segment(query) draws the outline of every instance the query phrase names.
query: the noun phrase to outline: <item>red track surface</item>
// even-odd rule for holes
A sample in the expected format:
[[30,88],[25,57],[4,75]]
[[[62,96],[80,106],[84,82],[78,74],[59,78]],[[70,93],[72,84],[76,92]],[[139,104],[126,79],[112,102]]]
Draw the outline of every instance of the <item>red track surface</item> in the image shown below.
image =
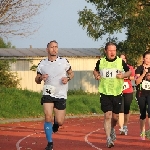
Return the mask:
[[[87,118],[78,118],[66,119],[66,120],[62,128],[60,128],[59,132],[54,134],[53,133],[54,150],[107,150],[110,148],[106,148],[106,139],[105,134],[103,128],[103,117],[89,117]],[[43,131],[43,122],[25,122],[5,124],[1,124],[0,127],[0,150],[44,150],[45,147],[47,143],[45,137],[45,135]],[[139,120],[137,115],[131,115],[130,120],[128,127],[129,128],[129,132],[127,136],[121,135],[119,135],[118,126],[116,127],[117,139],[115,142],[115,147],[111,148],[111,150],[150,150],[150,141],[146,139],[145,141],[141,141],[139,137]]]

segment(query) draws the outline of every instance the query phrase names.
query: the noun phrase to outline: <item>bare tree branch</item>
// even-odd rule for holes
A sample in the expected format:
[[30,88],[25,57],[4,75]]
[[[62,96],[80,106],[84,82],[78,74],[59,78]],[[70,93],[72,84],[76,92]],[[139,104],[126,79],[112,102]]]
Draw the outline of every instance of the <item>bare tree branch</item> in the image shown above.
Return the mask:
[[[27,36],[38,30],[40,26],[40,23],[36,22],[37,23],[33,22],[33,17],[38,15],[51,4],[50,3],[51,0],[0,0],[0,34],[1,36],[15,35]],[[36,27],[35,25],[36,23]]]

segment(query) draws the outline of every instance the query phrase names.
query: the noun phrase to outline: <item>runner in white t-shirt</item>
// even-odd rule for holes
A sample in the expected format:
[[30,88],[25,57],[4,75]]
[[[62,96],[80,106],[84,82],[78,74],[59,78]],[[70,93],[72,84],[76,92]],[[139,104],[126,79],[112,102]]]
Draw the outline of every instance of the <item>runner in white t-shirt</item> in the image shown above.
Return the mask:
[[[68,87],[68,81],[72,79],[74,76],[74,74],[69,63],[67,59],[58,56],[58,43],[55,41],[51,41],[51,42],[47,44],[47,48],[48,58],[44,59],[38,64],[37,71],[37,76],[35,77],[35,81],[37,84],[41,84],[42,79],[44,81],[43,94],[42,98],[41,99],[41,103],[43,106],[45,117],[44,129],[48,143],[46,148],[44,149],[47,150],[53,150],[52,132],[57,132],[59,127],[63,124],[65,118],[66,108],[66,103]],[[53,110],[55,115],[54,119],[54,123],[52,126],[52,120]]]

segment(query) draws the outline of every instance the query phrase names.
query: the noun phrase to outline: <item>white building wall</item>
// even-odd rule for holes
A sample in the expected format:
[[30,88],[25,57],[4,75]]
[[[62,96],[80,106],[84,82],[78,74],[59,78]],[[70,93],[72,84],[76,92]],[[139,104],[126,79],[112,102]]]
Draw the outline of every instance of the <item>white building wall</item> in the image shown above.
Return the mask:
[[[75,74],[74,78],[70,81],[69,82],[69,88],[70,90],[77,89],[75,90],[81,89],[87,92],[93,93],[97,93],[98,91],[98,81],[94,79],[93,74],[93,70],[95,67],[96,61],[97,63],[98,58],[88,58],[84,57],[82,58],[67,58],[72,67],[72,71],[73,70]],[[20,84],[20,88],[25,89],[31,90],[34,91],[41,92],[43,86],[43,82],[41,85],[35,83],[35,81],[36,71],[18,71],[17,70],[18,76],[21,79]],[[35,58],[30,66],[31,67],[34,63],[34,65],[38,65],[38,64],[42,58]]]

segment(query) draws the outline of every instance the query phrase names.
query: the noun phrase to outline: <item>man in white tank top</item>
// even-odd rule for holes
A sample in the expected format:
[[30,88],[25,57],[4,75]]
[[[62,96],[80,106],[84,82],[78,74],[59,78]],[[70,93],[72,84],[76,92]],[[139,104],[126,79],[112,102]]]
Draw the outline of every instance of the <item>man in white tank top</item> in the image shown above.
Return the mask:
[[[53,150],[52,132],[57,132],[59,127],[63,124],[65,118],[66,110],[66,103],[68,87],[68,81],[72,79],[74,76],[74,74],[69,63],[67,59],[59,57],[57,54],[58,54],[58,43],[55,41],[51,41],[51,42],[47,44],[47,48],[48,58],[41,60],[42,61],[38,64],[37,71],[37,76],[35,77],[35,81],[37,84],[41,84],[41,81],[44,81],[43,94],[42,98],[41,99],[41,103],[43,106],[45,116],[44,131],[45,129],[46,138],[48,142],[47,146],[44,150]],[[52,118],[53,110],[55,115],[54,119],[54,123],[52,126]]]

